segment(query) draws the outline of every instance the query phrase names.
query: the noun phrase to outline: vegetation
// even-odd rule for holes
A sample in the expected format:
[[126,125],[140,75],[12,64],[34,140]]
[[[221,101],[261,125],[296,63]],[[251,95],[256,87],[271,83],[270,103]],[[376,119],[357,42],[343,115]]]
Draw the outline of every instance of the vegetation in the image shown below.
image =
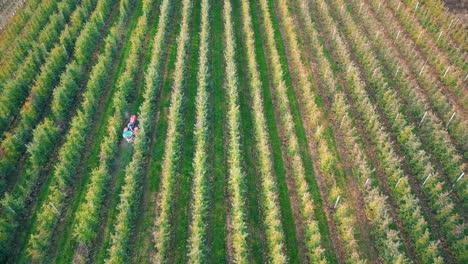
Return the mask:
[[[98,226],[100,210],[106,193],[105,188],[109,182],[109,178],[111,171],[111,167],[117,151],[119,134],[117,134],[125,114],[125,110],[128,106],[128,100],[130,92],[135,88],[135,78],[138,68],[138,60],[144,39],[147,23],[147,17],[144,15],[138,19],[137,29],[132,33],[130,40],[131,46],[129,55],[127,58],[125,71],[118,80],[116,85],[117,89],[112,101],[113,114],[110,119],[107,128],[108,134],[101,143],[99,157],[99,166],[94,169],[91,174],[91,179],[87,189],[85,201],[78,210],[75,217],[76,218],[73,236],[77,243],[77,247],[82,247],[91,248],[96,237]],[[110,68],[110,64],[113,60],[113,54],[109,54],[105,56],[108,70]],[[120,19],[118,26],[120,28],[124,26]],[[121,5],[121,9],[126,9],[128,6]]]
[[[227,263],[467,263],[468,243],[465,212],[468,202],[466,167],[468,151],[466,110],[467,104],[466,22],[447,8],[442,0],[348,0],[244,0],[240,1],[184,0],[29,0],[21,3],[0,34],[0,232],[0,263]],[[130,115],[138,118],[132,143],[122,138]]]
[[[38,181],[44,170],[44,164],[47,164],[52,155],[59,136],[59,132],[66,131],[59,127],[64,121],[68,120],[67,115],[70,109],[69,107],[64,107],[51,112],[50,116],[42,121],[33,131],[32,140],[28,145],[20,141],[23,134],[14,134],[2,141],[2,147],[5,152],[0,164],[3,176],[8,174],[15,165],[14,162],[18,162],[21,152],[15,148],[23,149],[27,147],[29,156],[26,165],[26,169],[16,187],[11,194],[6,194],[2,202],[3,206],[11,210],[2,210],[1,227],[4,231],[1,239],[5,241],[2,245],[2,252],[6,258],[11,251],[14,235],[20,226],[21,218],[28,213],[27,208],[29,208],[28,200],[33,193],[34,189],[39,185]],[[55,92],[67,92],[71,96],[79,89],[77,81],[84,77],[78,72],[80,65],[74,60],[63,74],[61,83]],[[86,23],[76,42],[89,38],[96,38],[90,34],[85,29],[99,25],[102,27],[104,21],[97,16],[110,13],[103,10],[109,9],[110,1],[100,1],[97,6],[91,17],[90,21]],[[54,97],[52,103],[59,104],[60,97]],[[101,89],[101,83],[97,83],[99,86],[93,89]],[[93,104],[86,106],[94,108]],[[79,27],[75,29],[79,34]],[[94,97],[94,94],[90,94],[89,97]],[[29,139],[31,136],[24,135]],[[70,170],[75,169],[70,166]],[[62,114],[60,111],[67,112]],[[55,116],[61,116],[61,119]],[[28,128],[23,128],[27,131]]]
[[[79,163],[80,158],[85,145],[85,137],[87,126],[87,120],[95,113],[97,102],[102,94],[104,86],[103,82],[108,73],[105,64],[97,64],[95,71],[88,82],[87,89],[83,96],[83,100],[81,108],[74,117],[71,122],[71,126],[66,140],[59,152],[59,162],[54,169],[53,176],[53,181],[49,187],[48,202],[44,203],[38,213],[37,220],[35,224],[35,232],[31,235],[28,245],[28,252],[34,261],[41,261],[45,256],[47,247],[50,241],[54,226],[57,221],[64,204],[67,189],[73,186],[75,168]],[[107,40],[106,49],[114,50],[116,43],[116,32],[111,30],[111,34]]]
[[176,163],[179,157],[181,132],[180,133],[182,118],[182,108],[184,77],[186,66],[187,48],[190,37],[190,17],[192,9],[192,4],[190,0],[184,0],[182,10],[182,21],[181,28],[177,40],[177,55],[173,79],[174,80],[172,88],[171,101],[168,117],[168,126],[166,140],[166,149],[163,160],[161,176],[162,183],[159,202],[157,206],[158,213],[155,219],[155,226],[154,239],[156,252],[153,261],[157,263],[164,263],[167,252],[171,222],[169,220],[171,212],[175,177],[176,177]]
[[[73,24],[63,30],[60,37],[60,40],[50,52],[46,62],[41,68],[39,74],[32,87],[28,98],[21,108],[19,115],[16,119],[16,126],[9,131],[5,133],[5,137],[1,143],[1,150],[4,154],[3,158],[0,162],[0,179],[12,179],[11,174],[15,173],[15,165],[26,149],[26,143],[31,139],[32,131],[46,113],[45,107],[50,107],[48,103],[56,85],[61,81],[64,86],[65,79],[73,73],[71,69],[73,64],[68,62],[74,54],[68,51],[73,50],[76,44],[75,40],[79,35],[84,25],[94,6],[92,5],[82,5],[73,14]],[[9,109],[7,104],[1,105],[6,107],[2,117],[5,122],[5,129],[10,126],[6,124],[12,116],[14,108]],[[15,90],[19,87],[28,87],[28,81],[22,82],[15,82],[22,77],[18,76],[19,77],[12,82],[12,86]],[[25,69],[21,69],[21,74],[25,74],[31,72]],[[28,80],[32,83],[34,75]],[[66,69],[65,73],[59,74]],[[9,104],[14,103],[12,99]],[[8,87],[5,87],[6,94]],[[24,96],[17,94],[15,96]]]
[[244,0],[242,4],[243,30],[248,61],[249,77],[252,102],[252,111],[254,114],[254,125],[256,144],[262,178],[262,195],[261,193],[264,215],[264,225],[266,230],[269,258],[274,262],[286,262],[287,258],[284,247],[284,237],[281,223],[276,182],[272,170],[273,168],[271,151],[269,147],[269,142],[264,111],[264,105],[260,89],[262,86],[256,60],[254,36],[253,37],[252,20],[250,14],[250,5],[248,1]]
[[208,113],[208,101],[209,95],[208,91],[209,69],[208,64],[209,46],[209,12],[210,8],[208,0],[204,0],[201,4],[201,22],[199,54],[199,66],[197,76],[198,86],[196,100],[196,121],[194,129],[195,145],[195,150],[193,162],[193,176],[192,199],[192,218],[190,226],[191,234],[189,238],[190,249],[188,255],[189,262],[194,263],[202,263],[206,262],[206,251],[204,245],[206,234],[206,223],[207,195],[207,186],[206,181],[208,169],[207,158],[207,144],[209,129],[208,121],[207,117]]
[[228,103],[228,115],[227,119],[228,127],[228,152],[229,182],[230,198],[232,205],[229,227],[231,229],[230,234],[230,240],[232,241],[233,249],[232,259],[236,263],[247,263],[247,249],[248,251],[247,238],[248,234],[246,221],[245,198],[245,173],[242,167],[242,156],[240,138],[240,116],[237,73],[238,71],[235,61],[236,52],[234,32],[232,17],[232,7],[230,1],[224,1],[224,9],[223,7],[226,49],[224,54],[226,63],[226,95]]

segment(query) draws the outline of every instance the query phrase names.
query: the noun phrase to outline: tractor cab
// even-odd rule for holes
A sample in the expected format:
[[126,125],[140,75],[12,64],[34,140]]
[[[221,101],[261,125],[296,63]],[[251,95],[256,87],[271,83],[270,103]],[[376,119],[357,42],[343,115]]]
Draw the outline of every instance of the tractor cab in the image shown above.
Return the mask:
[[129,122],[125,128],[124,127],[123,133],[122,135],[125,140],[130,143],[134,141],[136,132],[138,131],[138,121],[136,115],[132,115],[130,118]]

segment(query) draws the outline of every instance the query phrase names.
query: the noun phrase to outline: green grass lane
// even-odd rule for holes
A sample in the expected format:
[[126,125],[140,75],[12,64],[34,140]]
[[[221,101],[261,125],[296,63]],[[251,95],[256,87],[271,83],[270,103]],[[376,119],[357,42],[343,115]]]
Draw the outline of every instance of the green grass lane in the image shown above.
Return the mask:
[[[162,165],[168,126],[168,116],[170,105],[173,82],[173,77],[177,52],[177,45],[176,36],[178,36],[180,31],[181,9],[181,1],[174,1],[171,30],[168,35],[167,50],[168,56],[165,67],[165,74],[162,82],[160,99],[157,112],[159,116],[155,130],[152,135],[153,147],[149,154],[151,158],[148,162],[148,190],[149,194],[144,194],[152,196],[151,200],[144,209],[146,214],[137,230],[144,229],[146,233],[144,238],[137,242],[134,248],[134,253],[136,251],[134,263],[150,263],[150,257],[154,250],[154,244],[152,230],[154,225],[156,201],[160,187]],[[142,245],[141,249],[138,245]]]
[[124,182],[125,171],[125,167],[130,163],[132,156],[132,149],[128,147],[122,150],[122,154],[117,159],[114,166],[114,175],[111,179],[111,181],[114,181],[112,189],[109,193],[110,197],[106,197],[111,200],[109,202],[108,200],[109,208],[113,208],[108,212],[103,212],[101,217],[102,221],[102,225],[99,231],[98,240],[96,243],[96,245],[90,255],[90,259],[94,260],[97,263],[103,263],[108,253],[106,249],[110,246],[110,237],[112,233],[113,225],[116,216],[118,212],[116,209],[120,199],[119,195],[114,195],[121,192],[122,186]]
[[173,213],[171,217],[171,238],[168,253],[167,252],[168,263],[185,263],[187,260],[187,243],[189,232],[191,190],[193,169],[192,165],[194,150],[194,137],[193,132],[195,121],[195,98],[198,84],[197,79],[199,47],[199,35],[201,20],[201,5],[200,1],[194,1],[191,8],[192,16],[190,36],[190,50],[187,55],[187,63],[186,77],[184,81],[184,93],[183,114],[184,120],[182,128],[181,147],[180,158],[178,162],[178,170],[176,176],[175,194],[173,208]]
[[232,15],[235,32],[236,44],[236,62],[238,69],[239,97],[240,114],[241,122],[240,124],[242,149],[244,157],[243,161],[245,172],[246,198],[248,229],[249,260],[254,263],[262,263],[266,261],[264,254],[266,253],[265,237],[263,225],[263,216],[261,210],[261,191],[260,193],[261,183],[257,180],[261,178],[258,167],[255,162],[256,158],[256,153],[255,132],[253,126],[253,117],[250,105],[250,97],[247,62],[245,46],[244,46],[241,15],[241,3],[237,1],[231,1],[233,9]]
[[[153,130],[150,134],[151,140],[151,145],[148,153],[149,158],[142,181],[143,195],[139,210],[140,214],[137,214],[135,227],[137,235],[131,238],[129,248],[132,263],[149,263],[151,253],[154,249],[153,242],[152,229],[155,215],[156,199],[159,188],[159,178],[155,175],[156,162],[162,160],[162,156],[165,146],[164,146],[167,128],[167,108],[169,107],[172,82],[171,76],[173,71],[176,53],[176,37],[178,32],[176,29],[178,25],[179,17],[180,1],[172,3],[171,14],[172,20],[169,20],[169,25],[167,33],[165,46],[166,48],[163,57],[160,91],[156,104],[157,109],[155,112]],[[151,28],[152,36],[156,33],[158,20],[155,20]],[[148,60],[150,59],[150,55],[148,55]]]
[[223,87],[224,75],[224,60],[223,54],[224,50],[223,43],[223,6],[222,1],[213,0],[211,4],[212,5],[211,26],[211,68],[212,70],[210,88],[211,94],[211,112],[209,116],[211,120],[212,131],[209,140],[211,154],[209,158],[212,163],[211,167],[212,171],[209,181],[209,193],[211,197],[208,220],[207,235],[207,240],[209,244],[209,253],[211,263],[224,263],[227,261],[226,250],[226,216],[227,212],[225,196],[225,191],[227,176],[227,171],[226,156],[224,146],[224,134],[226,107],[224,101],[224,91]]

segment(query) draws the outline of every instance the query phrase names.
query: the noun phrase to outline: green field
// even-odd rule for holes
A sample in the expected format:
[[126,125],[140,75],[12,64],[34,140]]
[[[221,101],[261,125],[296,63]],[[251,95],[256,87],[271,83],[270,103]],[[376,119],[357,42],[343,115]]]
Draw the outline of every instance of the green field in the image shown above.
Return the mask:
[[[466,22],[439,0],[235,0],[140,0],[25,0],[10,18],[0,33],[0,229],[0,263],[468,263],[468,231],[466,227],[468,204],[467,162],[468,158],[468,47]],[[138,120],[132,143],[124,139],[122,134],[133,114]],[[1,12],[9,12],[13,5],[7,0],[0,5]]]

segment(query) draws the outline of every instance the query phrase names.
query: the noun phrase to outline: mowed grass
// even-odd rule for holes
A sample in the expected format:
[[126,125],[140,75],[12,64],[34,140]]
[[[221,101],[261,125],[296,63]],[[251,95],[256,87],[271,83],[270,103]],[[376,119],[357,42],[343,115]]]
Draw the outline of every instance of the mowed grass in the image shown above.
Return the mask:
[[269,86],[270,86],[267,57],[264,51],[263,43],[262,30],[260,23],[261,18],[257,16],[259,12],[255,1],[250,1],[250,13],[252,18],[255,41],[255,45],[258,67],[262,83],[263,97],[264,107],[267,123],[270,139],[270,146],[272,150],[274,169],[276,176],[282,220],[283,229],[285,237],[287,254],[289,261],[295,263],[299,262],[299,254],[297,245],[298,241],[296,231],[296,227],[294,222],[286,179],[286,171],[282,155],[281,146],[281,142],[275,118],[275,108],[273,104],[272,97]]
[[210,144],[211,174],[208,181],[211,186],[209,189],[210,199],[209,203],[211,207],[209,210],[207,235],[208,245],[208,251],[211,256],[209,260],[212,263],[225,263],[227,259],[226,250],[226,217],[229,204],[225,204],[225,199],[227,183],[227,169],[225,143],[225,124],[226,108],[223,85],[224,79],[224,47],[222,39],[223,37],[223,6],[222,1],[212,0],[210,5],[212,6],[210,19],[211,29],[211,41],[210,45],[211,55],[211,82],[208,90],[211,95],[211,99],[212,103],[210,107],[211,111],[208,116],[211,124],[212,131],[209,143]]
[[[166,136],[167,126],[167,108],[169,107],[172,82],[172,74],[175,62],[176,48],[176,39],[180,17],[180,2],[174,2],[171,11],[171,18],[167,32],[167,39],[164,46],[166,47],[161,68],[161,81],[159,85],[159,92],[156,101],[156,107],[155,116],[153,116],[153,129],[150,134],[151,144],[146,169],[142,183],[143,193],[144,196],[140,205],[135,226],[136,230],[136,234],[132,239],[130,247],[130,254],[134,263],[147,263],[150,255],[154,248],[153,244],[152,227],[154,222],[155,212],[155,203],[159,188],[160,179],[156,172],[158,161],[161,161],[164,150],[164,144]],[[154,36],[157,30],[158,19],[155,19],[151,28],[152,32],[151,36]],[[155,152],[161,155],[160,160],[156,160]],[[149,61],[152,54],[148,54]],[[155,40],[151,38],[151,43]]]
[[182,132],[180,158],[178,162],[178,170],[176,176],[175,194],[171,219],[171,239],[167,256],[170,263],[185,263],[187,260],[187,242],[189,229],[191,189],[192,183],[192,165],[194,149],[194,137],[193,132],[195,120],[195,98],[197,90],[198,55],[199,53],[199,34],[201,21],[200,17],[201,9],[201,5],[200,1],[192,1],[190,29],[190,43],[185,67],[187,67],[183,85],[184,99],[182,113],[184,118]]
[[240,1],[231,1],[232,5],[232,15],[235,32],[236,44],[236,63],[238,68],[239,96],[239,100],[241,119],[241,141],[243,149],[245,173],[245,187],[247,199],[246,204],[247,208],[248,234],[249,232],[248,242],[250,249],[250,260],[255,263],[261,263],[265,261],[265,255],[266,251],[265,244],[265,237],[263,224],[263,216],[260,209],[261,205],[260,203],[261,199],[260,192],[261,184],[259,181],[261,177],[259,170],[255,162],[256,158],[256,150],[255,137],[253,125],[253,118],[250,105],[250,94],[248,82],[247,61],[245,48],[243,39],[241,8]]

